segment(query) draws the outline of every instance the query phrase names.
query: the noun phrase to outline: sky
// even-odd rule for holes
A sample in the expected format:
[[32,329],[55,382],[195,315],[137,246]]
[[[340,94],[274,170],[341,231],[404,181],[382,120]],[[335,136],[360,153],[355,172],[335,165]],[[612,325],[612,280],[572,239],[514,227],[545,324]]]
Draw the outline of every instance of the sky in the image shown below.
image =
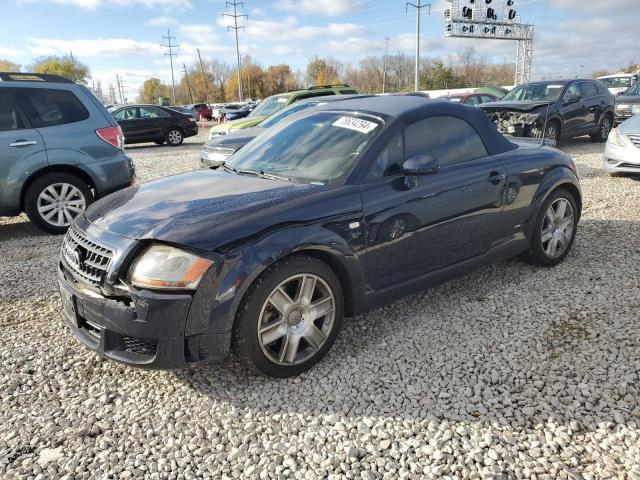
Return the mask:
[[[179,45],[176,70],[197,60],[197,47],[204,58],[235,62],[235,37],[225,28],[230,19],[221,15],[232,12],[224,0],[0,0],[5,21],[0,32],[0,57],[27,66],[38,56],[72,52],[75,57],[89,65],[93,80],[101,80],[104,90],[120,74],[125,78],[129,96],[135,96],[145,78],[158,77],[168,82],[172,76],[169,61],[160,45],[169,28]],[[389,52],[413,54],[415,45],[415,9],[405,13],[405,0],[245,0],[240,12],[249,16],[239,22],[247,27],[239,33],[241,54],[249,54],[264,67],[286,62],[295,69],[304,68],[313,55],[328,56],[354,64],[367,55],[382,55],[385,50],[385,36],[390,37]],[[523,22],[535,24],[533,79],[571,77],[603,69],[612,71],[631,62],[640,63],[640,54],[636,35],[640,0],[514,0],[514,7]],[[513,41],[479,40],[444,38],[444,11],[447,0],[432,0],[431,16],[422,8],[422,52],[423,56],[447,58],[471,45],[489,61],[515,63],[516,47]],[[469,0],[457,0],[463,5]]]

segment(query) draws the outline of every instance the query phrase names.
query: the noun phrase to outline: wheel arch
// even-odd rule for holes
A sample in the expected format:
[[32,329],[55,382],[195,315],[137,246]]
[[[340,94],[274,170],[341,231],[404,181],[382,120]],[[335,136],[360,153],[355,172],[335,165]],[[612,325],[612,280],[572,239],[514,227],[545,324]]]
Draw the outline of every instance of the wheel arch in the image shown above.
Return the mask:
[[50,165],[35,171],[27,178],[22,187],[20,195],[20,207],[21,211],[24,211],[25,205],[25,199],[27,191],[36,180],[47,174],[54,173],[65,173],[77,176],[81,179],[96,193],[96,184],[90,175],[85,171],[77,166],[61,164],[54,165]]

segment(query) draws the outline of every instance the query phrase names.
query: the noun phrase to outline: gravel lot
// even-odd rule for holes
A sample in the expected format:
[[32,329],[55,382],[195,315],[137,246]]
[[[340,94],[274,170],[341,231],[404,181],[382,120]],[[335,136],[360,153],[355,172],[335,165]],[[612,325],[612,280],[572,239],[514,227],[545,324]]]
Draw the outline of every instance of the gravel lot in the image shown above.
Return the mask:
[[[253,377],[232,361],[178,372],[141,371],[102,360],[79,345],[63,324],[54,275],[61,238],[41,234],[22,217],[0,219],[0,478],[306,478],[435,478],[640,479],[640,285],[638,271],[640,264],[640,178],[610,178],[600,168],[602,146],[579,140],[564,147],[578,163],[584,190],[584,214],[573,251],[564,265],[552,270],[531,267],[517,260],[498,264],[346,322],[332,352],[318,367],[296,379],[278,381]],[[140,181],[196,168],[202,136],[190,139],[180,148],[141,146],[128,148],[137,165]]]

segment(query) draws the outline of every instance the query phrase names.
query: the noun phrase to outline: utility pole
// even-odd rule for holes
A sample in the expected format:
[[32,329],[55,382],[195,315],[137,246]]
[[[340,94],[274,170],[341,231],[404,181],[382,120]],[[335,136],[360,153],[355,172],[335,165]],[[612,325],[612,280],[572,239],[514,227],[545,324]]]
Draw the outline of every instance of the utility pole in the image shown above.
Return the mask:
[[187,69],[186,64],[183,63],[183,70],[187,83],[189,93],[192,105],[193,103],[194,105],[194,99],[191,87]]
[[389,47],[390,37],[386,35],[385,39],[386,43],[386,47],[385,54],[383,58],[383,74],[382,91],[383,95],[385,92],[386,80],[387,60]]
[[180,46],[172,42],[176,40],[176,38],[170,34],[170,30],[168,28],[168,35],[162,37],[164,42],[166,40],[167,44],[161,44],[161,48],[162,47],[168,48],[168,53],[165,51],[164,55],[169,57],[170,61],[171,68],[172,84],[172,102],[175,106],[176,101],[175,86],[174,70],[173,63],[173,58],[178,55],[172,51]]
[[197,50],[199,61],[200,66],[202,74],[202,78],[205,92],[205,100],[208,105],[209,101],[209,97],[207,85],[207,80],[200,53],[200,52],[199,48]]
[[580,74],[579,78],[582,78],[583,77],[583,73],[584,65],[582,64],[579,65],[580,69]]
[[120,103],[123,104],[124,104],[124,100],[122,88],[122,82],[121,77],[117,74],[116,73],[116,78],[118,87],[118,91],[120,99]]
[[239,49],[238,32],[241,28],[243,30],[246,28],[243,26],[238,26],[238,18],[244,18],[248,19],[248,15],[244,14],[238,16],[237,9],[238,5],[243,9],[243,2],[239,2],[235,1],[226,1],[226,7],[233,6],[233,14],[222,14],[223,17],[227,16],[233,18],[234,22],[234,26],[227,26],[229,32],[232,28],[235,32],[237,60],[238,91],[238,93],[240,102],[244,101],[243,100],[242,77],[240,54]]
[[406,14],[408,11],[409,6],[416,8],[416,47],[415,70],[415,91],[417,92],[419,89],[419,76],[420,54],[420,21],[421,11],[424,7],[428,9],[428,15],[432,14],[431,13],[431,4],[426,4],[422,5],[421,0],[417,0],[417,5],[410,2],[406,2]]

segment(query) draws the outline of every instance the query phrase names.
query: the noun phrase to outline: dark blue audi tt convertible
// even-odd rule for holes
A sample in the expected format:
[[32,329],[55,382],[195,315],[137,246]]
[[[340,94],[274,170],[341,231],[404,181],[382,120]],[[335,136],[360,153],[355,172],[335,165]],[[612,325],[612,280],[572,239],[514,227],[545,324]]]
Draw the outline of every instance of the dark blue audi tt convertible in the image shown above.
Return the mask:
[[531,140],[512,141],[502,136],[481,109],[415,97],[387,96],[348,100],[310,109],[275,126],[228,159],[222,169],[194,171],[122,190],[94,203],[67,232],[60,255],[59,282],[67,322],[81,343],[107,357],[132,365],[154,368],[175,368],[209,360],[223,360],[231,351],[259,372],[274,377],[289,377],[307,370],[329,352],[344,319],[478,267],[524,253],[534,263],[551,268],[564,260],[572,247],[581,211],[581,194],[575,166],[569,156]]

